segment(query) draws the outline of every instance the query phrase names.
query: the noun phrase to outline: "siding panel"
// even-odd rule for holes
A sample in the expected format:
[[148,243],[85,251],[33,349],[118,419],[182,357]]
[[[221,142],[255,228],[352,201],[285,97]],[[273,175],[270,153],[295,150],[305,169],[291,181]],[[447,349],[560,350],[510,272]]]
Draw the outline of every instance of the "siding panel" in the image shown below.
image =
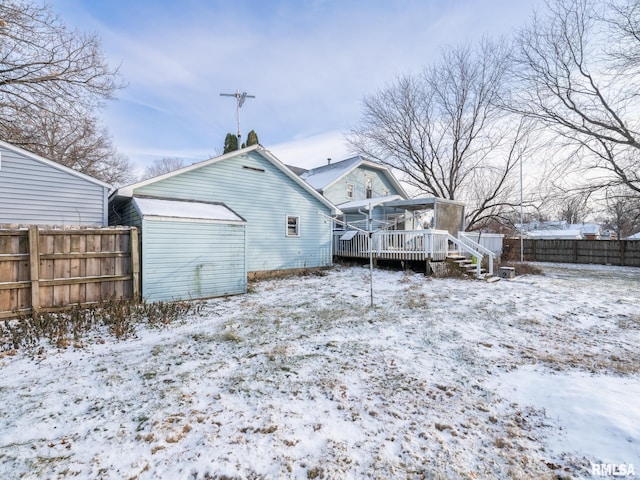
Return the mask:
[[0,147],[2,162],[0,169],[0,223],[13,224],[69,225],[104,225],[106,206],[106,187],[100,185],[3,147]]
[[[366,178],[372,178],[372,198],[383,197],[385,189],[390,195],[403,194],[395,189],[384,173],[379,170],[370,168],[366,166],[361,165],[332,185],[323,192],[324,196],[336,205],[355,200],[366,199]],[[353,198],[350,199],[346,197],[346,184],[351,182],[354,186]]]
[[197,222],[174,222],[163,220],[144,219],[142,229],[143,248],[142,257],[142,272],[143,298],[152,301],[160,301],[202,298],[242,293],[246,292],[245,249],[245,225],[237,225]]

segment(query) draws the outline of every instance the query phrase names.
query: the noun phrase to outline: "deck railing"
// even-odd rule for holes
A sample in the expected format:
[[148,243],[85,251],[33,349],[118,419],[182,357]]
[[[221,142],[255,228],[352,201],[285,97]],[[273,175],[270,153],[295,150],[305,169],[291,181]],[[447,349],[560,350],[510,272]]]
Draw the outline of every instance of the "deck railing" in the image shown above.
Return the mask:
[[334,231],[334,256],[368,258],[371,254],[377,259],[400,260],[424,260],[428,259],[439,261],[446,259],[449,249],[448,232],[439,230],[426,230],[404,231],[381,230],[372,233],[362,232],[352,233],[353,236],[343,237],[346,231]]
[[476,275],[480,277],[483,260],[487,256],[489,273],[493,275],[494,252],[462,234],[458,238],[451,236],[447,230],[424,230],[404,231],[382,230],[373,232],[353,231],[334,231],[333,251],[334,255],[344,257],[367,258],[390,260],[443,261],[453,251],[474,259],[476,264]]

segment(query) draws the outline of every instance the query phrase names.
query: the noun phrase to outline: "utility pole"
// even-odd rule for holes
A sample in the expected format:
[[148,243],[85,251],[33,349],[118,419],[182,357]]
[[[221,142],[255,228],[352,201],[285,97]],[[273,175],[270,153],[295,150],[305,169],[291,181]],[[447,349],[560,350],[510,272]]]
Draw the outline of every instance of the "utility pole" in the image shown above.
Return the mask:
[[242,148],[241,147],[241,141],[240,118],[240,109],[244,103],[247,98],[255,98],[255,95],[249,95],[245,92],[241,93],[237,91],[232,94],[221,93],[220,96],[235,97],[237,102],[236,109],[237,127],[238,149]]

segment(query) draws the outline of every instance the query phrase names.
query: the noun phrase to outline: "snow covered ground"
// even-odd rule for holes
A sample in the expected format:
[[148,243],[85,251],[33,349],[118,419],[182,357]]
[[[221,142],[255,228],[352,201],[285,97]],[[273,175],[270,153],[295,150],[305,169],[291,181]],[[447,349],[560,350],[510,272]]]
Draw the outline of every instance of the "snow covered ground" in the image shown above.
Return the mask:
[[539,263],[544,276],[523,276],[493,284],[480,281],[426,278],[418,273],[374,271],[375,308],[369,308],[368,270],[360,267],[338,267],[324,274],[257,282],[248,295],[207,301],[203,314],[162,329],[138,328],[137,337],[119,342],[98,334],[81,348],[61,350],[49,347],[39,355],[20,353],[0,358],[0,478],[202,479],[351,478],[599,478],[592,464],[621,464],[640,473],[640,269]]

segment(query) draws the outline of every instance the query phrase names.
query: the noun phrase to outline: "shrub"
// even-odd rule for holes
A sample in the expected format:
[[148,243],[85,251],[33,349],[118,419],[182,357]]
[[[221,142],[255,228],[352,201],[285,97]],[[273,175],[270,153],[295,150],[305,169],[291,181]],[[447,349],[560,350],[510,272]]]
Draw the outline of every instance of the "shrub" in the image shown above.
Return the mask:
[[189,302],[185,301],[173,302],[137,302],[130,299],[117,299],[113,298],[89,307],[73,306],[68,310],[60,312],[40,312],[20,317],[0,323],[0,350],[5,351],[32,348],[39,345],[44,338],[57,347],[64,348],[71,344],[79,345],[86,335],[104,326],[117,339],[125,339],[135,334],[136,326],[145,323],[151,327],[164,327],[189,314],[200,314],[203,302]]

